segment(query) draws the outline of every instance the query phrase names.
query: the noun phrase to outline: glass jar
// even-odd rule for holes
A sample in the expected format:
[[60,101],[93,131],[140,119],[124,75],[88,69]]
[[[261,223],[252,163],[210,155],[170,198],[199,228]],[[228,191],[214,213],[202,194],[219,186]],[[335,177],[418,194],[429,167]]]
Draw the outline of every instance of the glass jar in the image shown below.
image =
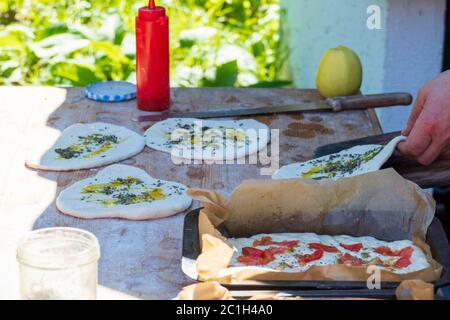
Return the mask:
[[19,263],[20,287],[21,299],[51,300],[76,299],[96,299],[97,281],[97,266],[100,255],[100,250],[97,238],[91,233],[80,229],[57,227],[35,230],[26,235],[19,243],[17,251],[17,259]]

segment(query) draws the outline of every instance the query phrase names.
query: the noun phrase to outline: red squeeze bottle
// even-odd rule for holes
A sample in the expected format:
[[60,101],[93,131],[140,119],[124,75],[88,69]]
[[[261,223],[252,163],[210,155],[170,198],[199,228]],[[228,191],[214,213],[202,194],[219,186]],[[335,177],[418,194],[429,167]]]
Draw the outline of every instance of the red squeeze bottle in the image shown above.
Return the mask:
[[136,20],[136,45],[137,103],[138,109],[146,111],[162,111],[169,108],[170,102],[169,50],[169,20],[166,14],[165,8],[159,6],[155,6],[155,0],[150,0],[148,6],[140,8]]

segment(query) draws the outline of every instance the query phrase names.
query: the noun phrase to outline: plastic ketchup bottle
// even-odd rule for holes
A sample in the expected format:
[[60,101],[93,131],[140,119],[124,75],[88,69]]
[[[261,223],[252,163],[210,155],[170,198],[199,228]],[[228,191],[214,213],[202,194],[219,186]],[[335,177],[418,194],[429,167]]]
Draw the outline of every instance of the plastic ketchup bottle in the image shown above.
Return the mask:
[[155,5],[155,0],[150,0],[148,6],[140,8],[136,20],[136,45],[137,103],[138,109],[146,111],[162,111],[169,108],[170,102],[169,50],[169,20],[166,14],[165,8]]

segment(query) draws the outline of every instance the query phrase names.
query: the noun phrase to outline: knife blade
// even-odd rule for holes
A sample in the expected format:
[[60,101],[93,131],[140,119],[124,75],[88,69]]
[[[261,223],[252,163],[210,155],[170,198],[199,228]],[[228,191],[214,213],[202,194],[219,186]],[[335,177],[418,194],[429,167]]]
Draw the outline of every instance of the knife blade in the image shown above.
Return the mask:
[[221,118],[242,116],[268,114],[283,113],[314,111],[332,111],[336,112],[346,110],[356,110],[380,107],[384,107],[400,105],[409,105],[412,101],[412,96],[408,93],[383,93],[385,94],[363,95],[329,98],[325,100],[314,101],[304,100],[294,104],[267,106],[252,108],[225,108],[213,110],[193,112],[181,112],[177,113],[169,112],[156,113],[149,115],[141,115],[133,118],[133,121],[141,122],[152,121],[160,121],[169,118],[196,118],[200,119],[213,118]]
[[164,112],[147,115],[142,115],[132,119],[137,122],[156,121],[160,121],[169,118],[195,118],[199,119],[216,118],[222,118],[242,116],[267,114],[282,113],[287,113],[303,111],[318,110],[329,110],[330,106],[324,101],[316,102],[302,101],[301,104],[293,105],[283,105],[259,107],[255,108],[218,109],[209,111],[189,112],[182,112],[178,113]]

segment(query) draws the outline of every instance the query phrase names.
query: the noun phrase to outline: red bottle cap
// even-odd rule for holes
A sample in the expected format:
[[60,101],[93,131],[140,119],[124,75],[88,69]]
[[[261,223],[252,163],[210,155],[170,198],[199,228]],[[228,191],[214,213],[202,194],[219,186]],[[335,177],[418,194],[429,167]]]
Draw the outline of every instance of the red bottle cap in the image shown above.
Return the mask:
[[160,6],[156,6],[154,0],[150,0],[148,6],[146,7],[139,8],[138,15],[139,13],[139,18],[146,20],[154,21],[161,17],[164,17],[166,14],[165,8]]

